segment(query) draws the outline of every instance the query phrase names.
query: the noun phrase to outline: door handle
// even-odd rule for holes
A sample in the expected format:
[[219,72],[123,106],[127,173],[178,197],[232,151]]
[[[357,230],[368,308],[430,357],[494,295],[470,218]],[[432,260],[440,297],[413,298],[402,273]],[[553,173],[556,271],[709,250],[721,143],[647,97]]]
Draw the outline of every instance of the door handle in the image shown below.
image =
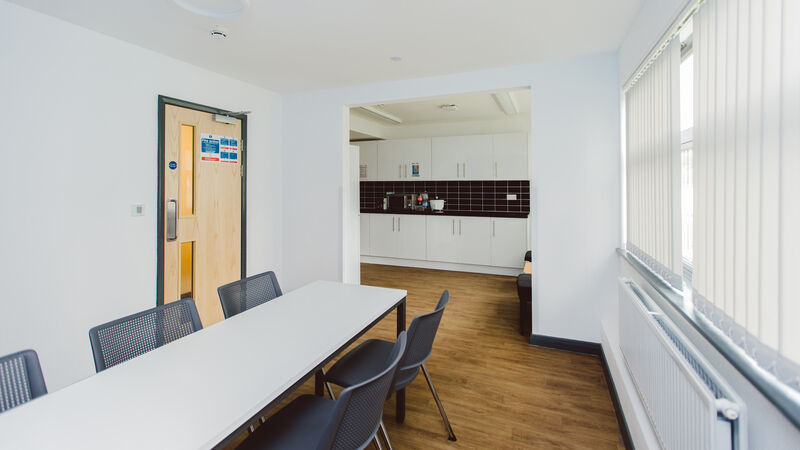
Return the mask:
[[455,219],[453,219],[452,222],[452,235],[455,235]]
[[395,217],[393,217],[392,220],[392,232],[395,232]]
[[460,178],[460,165],[459,163],[455,164],[457,165],[457,178]]
[[397,220],[397,231],[400,232],[400,221],[401,217],[398,217]]
[[459,218],[459,235],[462,235],[462,222]]
[[497,229],[495,228],[496,222],[494,221],[492,221],[492,236],[495,237],[496,235],[495,230]]
[[167,234],[166,241],[173,241],[177,239],[177,203],[176,199],[169,199],[167,202],[167,228],[166,232]]
[[498,164],[496,160],[495,162],[495,178],[499,177],[498,176]]

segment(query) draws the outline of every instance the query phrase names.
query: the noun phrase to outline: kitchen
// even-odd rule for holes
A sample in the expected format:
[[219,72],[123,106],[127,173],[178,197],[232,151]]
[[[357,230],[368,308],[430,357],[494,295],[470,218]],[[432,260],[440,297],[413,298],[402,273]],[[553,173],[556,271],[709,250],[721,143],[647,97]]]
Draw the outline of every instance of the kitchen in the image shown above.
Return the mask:
[[521,272],[525,252],[529,249],[531,198],[530,188],[528,134],[530,126],[530,92],[528,88],[490,92],[481,92],[399,103],[351,108],[351,144],[359,147],[360,209],[360,251],[362,263],[514,276]]

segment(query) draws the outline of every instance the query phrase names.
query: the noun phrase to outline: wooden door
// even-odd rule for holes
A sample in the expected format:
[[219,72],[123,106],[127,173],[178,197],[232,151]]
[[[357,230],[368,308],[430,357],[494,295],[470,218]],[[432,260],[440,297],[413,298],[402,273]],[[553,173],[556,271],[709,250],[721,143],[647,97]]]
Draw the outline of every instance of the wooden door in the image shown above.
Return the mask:
[[238,118],[231,124],[214,121],[210,113],[166,104],[164,116],[164,185],[163,262],[163,303],[169,303],[188,296],[195,300],[203,326],[208,327],[224,318],[216,289],[222,285],[241,278],[242,157],[242,123]]

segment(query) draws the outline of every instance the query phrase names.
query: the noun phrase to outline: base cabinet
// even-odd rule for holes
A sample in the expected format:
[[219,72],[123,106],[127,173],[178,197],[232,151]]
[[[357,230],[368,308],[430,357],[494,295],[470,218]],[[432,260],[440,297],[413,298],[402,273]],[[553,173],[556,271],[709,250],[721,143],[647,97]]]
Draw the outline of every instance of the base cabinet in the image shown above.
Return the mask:
[[520,267],[524,266],[524,254],[528,248],[528,234],[527,219],[511,218],[491,218],[491,265],[502,267]]
[[405,215],[377,214],[363,214],[369,217],[370,225],[369,224],[370,256],[375,256],[410,259],[425,259],[426,248],[425,217]]
[[369,215],[364,214],[360,214],[360,255],[371,255],[370,248],[371,237],[370,236],[370,219]]
[[446,216],[425,216],[382,214],[362,214],[362,255],[452,263],[513,268],[523,268],[524,255],[528,248],[527,241],[527,219],[513,218],[466,217]]

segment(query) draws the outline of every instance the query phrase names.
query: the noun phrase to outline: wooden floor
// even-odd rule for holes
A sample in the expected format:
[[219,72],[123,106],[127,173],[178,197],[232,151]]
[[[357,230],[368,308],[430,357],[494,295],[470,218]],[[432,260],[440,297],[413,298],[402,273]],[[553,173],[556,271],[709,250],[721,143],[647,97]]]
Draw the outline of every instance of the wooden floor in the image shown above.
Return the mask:
[[[384,407],[384,421],[395,449],[472,449],[565,448],[610,449],[624,448],[599,358],[530,346],[518,332],[518,305],[515,278],[511,277],[362,264],[362,284],[404,289],[408,290],[407,307],[407,324],[416,315],[432,310],[444,288],[450,290],[451,300],[444,314],[430,359],[426,364],[457,436],[457,442],[450,442],[430,392],[421,373],[407,389],[406,419],[403,424],[396,424],[394,397]],[[393,313],[365,334],[364,338],[395,339],[395,318]],[[286,401],[300,394],[313,393],[313,378]]]

